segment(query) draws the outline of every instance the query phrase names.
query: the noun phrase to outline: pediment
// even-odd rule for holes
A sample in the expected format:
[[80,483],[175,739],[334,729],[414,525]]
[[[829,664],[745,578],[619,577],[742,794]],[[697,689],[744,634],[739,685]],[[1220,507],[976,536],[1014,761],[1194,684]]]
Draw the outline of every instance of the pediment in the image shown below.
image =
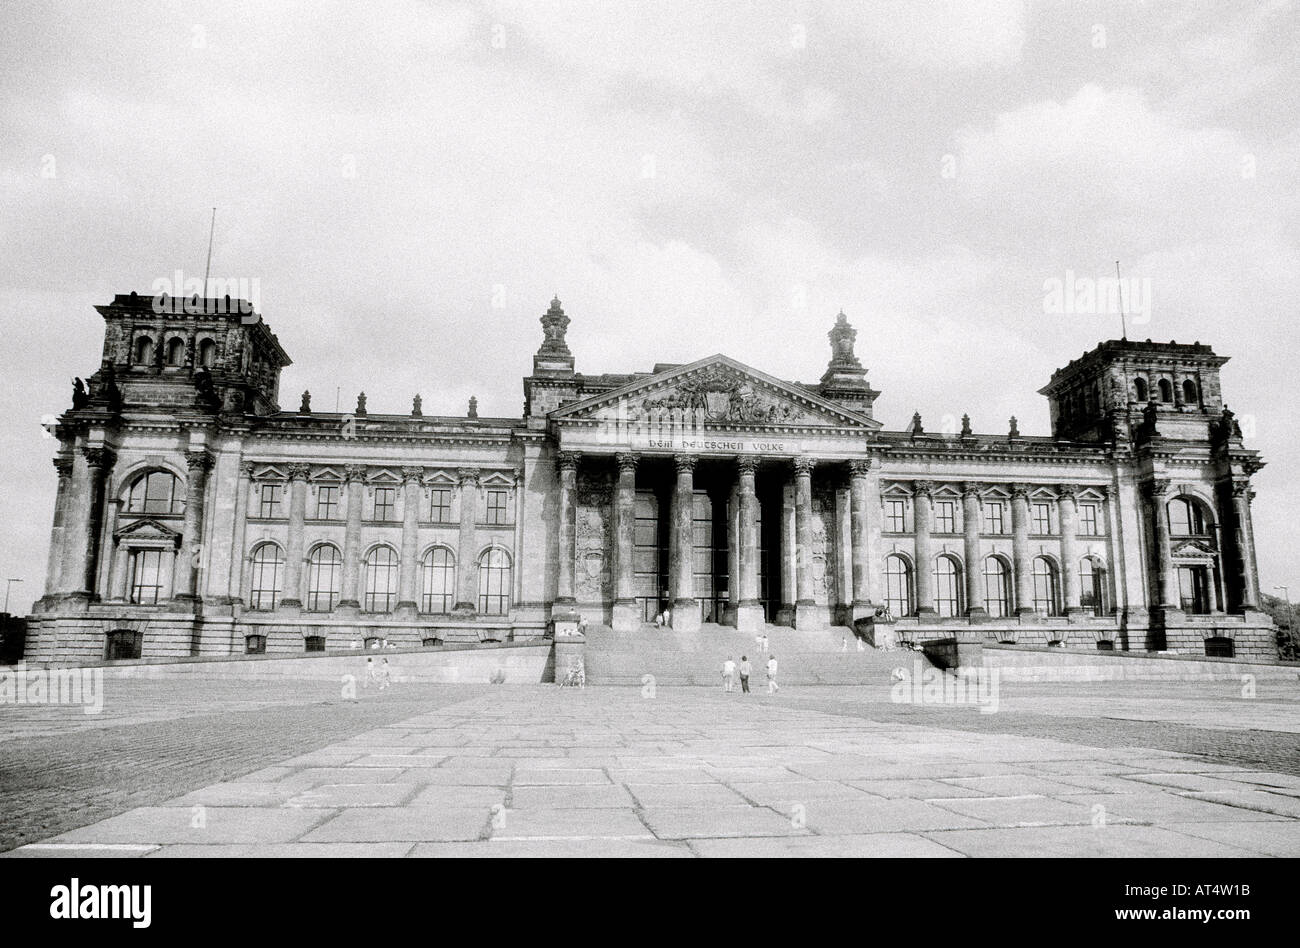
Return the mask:
[[124,539],[165,541],[171,543],[178,542],[182,536],[180,532],[159,521],[152,519],[140,519],[132,522],[120,528],[114,532],[114,538],[119,541]]
[[712,426],[730,428],[765,427],[800,428],[809,426],[876,430],[882,423],[841,406],[799,386],[775,378],[724,356],[718,355],[675,368],[565,406],[549,414],[555,422],[601,422],[623,424]]
[[1171,547],[1171,556],[1185,558],[1213,558],[1216,554],[1215,549],[1208,543],[1202,540],[1184,540]]

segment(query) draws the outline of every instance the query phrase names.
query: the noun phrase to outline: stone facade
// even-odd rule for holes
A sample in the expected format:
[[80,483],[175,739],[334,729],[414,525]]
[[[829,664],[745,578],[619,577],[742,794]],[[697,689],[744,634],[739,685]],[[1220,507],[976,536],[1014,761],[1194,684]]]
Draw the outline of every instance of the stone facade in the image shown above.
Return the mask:
[[259,316],[240,300],[160,300],[130,293],[98,308],[107,323],[101,367],[74,390],[73,405],[58,421],[57,485],[46,594],[35,607],[28,639],[28,659],[49,661],[332,649],[381,638],[396,644],[517,640],[545,634],[553,618],[575,614],[634,634],[669,606],[675,628],[852,625],[873,639],[882,625],[901,638],[1081,645],[1276,658],[1273,625],[1260,610],[1249,480],[1263,462],[1246,448],[1218,387],[1222,358],[1201,344],[1107,341],[1054,374],[1047,387],[1054,435],[1022,437],[1013,418],[1005,435],[929,433],[918,415],[904,432],[883,430],[847,318],[836,317],[827,372],[815,384],[781,380],[722,356],[625,375],[578,374],[565,338],[570,321],[557,299],[547,309],[520,418],[425,416],[417,395],[409,415],[371,415],[362,393],[351,413],[313,412],[307,392],[295,412],[279,405],[279,373],[290,359]]

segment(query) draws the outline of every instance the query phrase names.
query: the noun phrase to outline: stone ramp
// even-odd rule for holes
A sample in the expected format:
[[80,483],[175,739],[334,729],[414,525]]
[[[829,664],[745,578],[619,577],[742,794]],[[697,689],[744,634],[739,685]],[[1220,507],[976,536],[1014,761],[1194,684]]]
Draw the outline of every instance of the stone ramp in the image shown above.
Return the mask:
[[[766,688],[766,655],[758,654],[754,633],[738,632],[732,627],[706,624],[697,632],[679,632],[648,625],[635,632],[615,632],[606,626],[588,626],[585,653],[586,680],[593,684],[641,685],[645,675],[652,675],[658,685],[721,685],[721,665],[728,656],[737,661],[745,654],[754,667],[750,688]],[[917,660],[926,661],[921,653],[908,651],[882,652],[868,646],[859,652],[853,632],[844,626],[809,631],[780,626],[767,626],[769,651],[779,659],[779,684],[827,684],[844,685],[889,683],[894,668],[911,666]]]

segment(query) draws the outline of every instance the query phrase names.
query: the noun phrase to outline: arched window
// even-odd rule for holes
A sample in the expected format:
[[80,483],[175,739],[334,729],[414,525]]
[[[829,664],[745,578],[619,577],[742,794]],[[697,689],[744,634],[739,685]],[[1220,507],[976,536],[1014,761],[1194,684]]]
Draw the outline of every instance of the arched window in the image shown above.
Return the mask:
[[140,336],[135,341],[133,357],[133,362],[136,364],[148,365],[152,362],[153,350],[153,340],[148,336]]
[[1003,617],[1009,615],[1011,607],[1010,584],[1010,575],[1006,564],[1000,557],[990,556],[984,559],[983,573],[985,584],[985,604],[988,614],[993,617]]
[[169,366],[183,366],[185,359],[185,339],[178,337],[173,337],[167,342],[166,351],[166,361]]
[[449,613],[454,603],[454,584],[455,564],[451,551],[444,547],[435,547],[426,554],[421,565],[421,596],[420,611],[424,613],[440,614]]
[[895,617],[906,616],[912,614],[912,582],[910,566],[904,558],[892,553],[886,559],[886,602],[891,613]]
[[1178,497],[1170,501],[1168,505],[1169,522],[1171,534],[1177,536],[1199,536],[1207,533],[1205,518],[1199,504],[1190,498]]
[[1161,402],[1173,402],[1173,392],[1171,382],[1165,378],[1158,379],[1158,386]]
[[1135,400],[1144,403],[1148,401],[1149,395],[1148,382],[1143,378],[1140,377],[1135,379]]
[[366,558],[364,564],[364,610],[368,612],[391,612],[396,602],[399,570],[397,554],[389,547],[381,546],[375,548]]
[[157,470],[139,476],[132,484],[128,494],[127,512],[131,513],[154,514],[180,514],[184,512],[185,502],[183,489],[179,479],[169,472]]
[[1059,615],[1057,574],[1054,566],[1046,557],[1034,557],[1032,566],[1034,599],[1033,608],[1036,613],[1047,616]]
[[935,561],[934,569],[935,589],[935,610],[940,617],[950,617],[960,615],[960,600],[961,572],[958,564],[952,556],[940,555]]
[[117,629],[107,633],[106,638],[105,658],[110,661],[139,659],[141,656],[143,632],[129,629]]
[[285,561],[280,549],[275,543],[263,543],[254,550],[252,557],[252,568],[249,607],[255,610],[271,610],[275,608],[281,595]]
[[1092,557],[1084,557],[1079,564],[1080,588],[1080,604],[1083,609],[1090,611],[1095,615],[1100,616],[1105,615],[1104,573],[1100,563]]
[[342,558],[337,548],[327,543],[315,548],[308,557],[306,609],[315,612],[327,612],[333,610],[338,601],[342,566]]
[[138,549],[130,552],[129,565],[130,602],[137,604],[156,604],[164,597],[169,561],[172,554],[160,549]]
[[478,588],[479,597],[478,612],[485,615],[505,615],[509,609],[511,566],[509,557],[505,551],[494,547],[485,551],[479,559]]
[[1193,379],[1189,378],[1184,380],[1182,384],[1183,400],[1185,404],[1195,406],[1198,402],[1198,394],[1196,382]]
[[216,342],[208,337],[200,341],[198,345],[198,362],[200,366],[210,368],[215,364],[216,356]]

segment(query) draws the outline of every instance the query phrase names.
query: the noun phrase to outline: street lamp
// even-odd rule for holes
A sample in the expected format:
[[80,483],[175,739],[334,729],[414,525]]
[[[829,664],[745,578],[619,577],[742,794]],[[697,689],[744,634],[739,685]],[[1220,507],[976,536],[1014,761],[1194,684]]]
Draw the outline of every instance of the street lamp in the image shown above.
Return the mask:
[[9,607],[9,600],[12,584],[21,582],[24,580],[17,578],[7,579],[5,602],[3,612],[8,615]]

